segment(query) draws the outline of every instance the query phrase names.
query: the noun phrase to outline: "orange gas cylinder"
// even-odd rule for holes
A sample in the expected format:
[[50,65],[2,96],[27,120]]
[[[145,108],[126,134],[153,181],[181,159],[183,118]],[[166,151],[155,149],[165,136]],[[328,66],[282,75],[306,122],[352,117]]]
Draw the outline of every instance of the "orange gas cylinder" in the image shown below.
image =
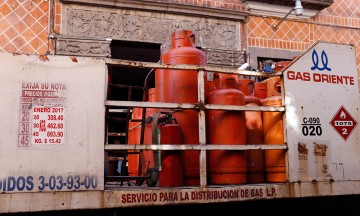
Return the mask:
[[213,77],[213,73],[208,73],[207,82],[205,82],[206,87],[207,86],[205,94],[205,102],[208,103],[208,97],[210,93],[214,90],[215,90],[215,85]]
[[[232,150],[210,150],[208,154],[209,176],[210,184],[222,185],[225,184],[237,184],[246,183],[246,174],[247,170],[246,159],[246,151]],[[209,110],[208,115],[209,144],[228,144],[237,145],[246,144],[245,115],[243,111],[210,110]],[[236,105],[245,105],[245,98],[243,93],[237,89],[237,82],[233,76],[223,74],[214,77],[216,84],[216,79],[220,79],[220,86],[215,85],[217,89],[211,92],[209,96],[209,104]]]
[[[168,150],[164,151],[161,151],[161,169],[159,173],[159,186],[168,187],[175,187],[183,185],[183,169],[181,155],[181,151],[175,150]],[[160,131],[160,144],[181,144],[182,142],[181,129],[180,125],[176,124],[166,124],[159,127]]]
[[[163,79],[166,79],[165,72],[163,69],[156,69],[155,72],[155,87],[153,90],[153,94],[150,94],[150,88],[149,91],[149,101],[152,102],[163,102],[164,98],[164,93],[163,88],[167,81]],[[149,168],[153,168],[155,167],[154,160],[154,154],[157,154],[157,151],[147,151],[144,156],[145,156],[146,167]],[[172,46],[171,42],[166,42],[160,45],[160,63],[163,63],[163,58],[166,52],[167,53],[172,47]],[[147,144],[153,144],[152,135],[152,127],[153,123],[152,123],[145,128],[145,132],[144,143]],[[157,109],[151,108],[152,112],[150,115],[154,114],[156,112],[169,111],[166,109]],[[158,91],[155,89],[159,89]]]
[[[161,84],[163,85],[156,86],[157,92],[162,92],[162,94],[157,97],[160,102],[191,103],[195,103],[198,102],[198,84],[197,80],[198,72],[189,70],[177,70],[165,69],[157,73],[157,78],[162,77],[159,79],[166,81]],[[170,49],[163,55],[163,64],[191,64],[205,66],[207,62],[205,53],[195,47],[195,37],[191,30],[179,30],[172,33],[172,48]],[[183,144],[199,144],[198,113],[194,110],[184,110],[179,112],[175,112],[173,115],[182,129],[183,135]],[[187,151],[182,151],[184,172],[184,185],[200,185],[199,160],[200,150],[185,150]],[[204,83],[206,80],[206,72],[204,75]]]
[[[151,150],[145,150],[139,154],[132,150],[128,150],[128,172],[130,176],[137,176],[145,173],[147,168],[154,167],[153,154]],[[133,120],[140,120],[142,117],[143,108],[134,107],[133,109],[131,121],[129,122],[128,137],[128,144],[140,144],[141,130],[141,122],[137,121],[132,121]],[[150,124],[145,126],[144,137],[144,144],[152,144],[151,139],[151,130],[152,124]],[[148,101],[154,101],[155,95],[155,88],[149,88],[148,91]],[[153,108],[146,108],[146,117],[148,117],[154,113],[157,110]],[[139,164],[141,160],[141,167],[142,171],[143,172],[139,173]]]
[[[160,90],[162,89],[164,85],[166,85],[167,80],[164,80],[166,77],[163,69],[156,69],[155,72],[155,88],[159,88]],[[167,42],[160,45],[160,60],[163,64],[163,58],[165,54],[166,53],[172,48],[171,43]],[[164,100],[164,95],[162,95],[166,92],[160,91],[159,90],[154,99],[154,101],[158,102],[162,102],[163,98]],[[161,109],[157,110],[160,111],[160,110]]]
[[238,89],[244,93],[245,97],[245,103],[248,104],[255,103],[253,104],[261,105],[261,102],[259,98],[254,95],[254,81],[251,79],[238,79]]
[[[147,168],[153,168],[154,166],[153,150],[144,150],[143,152],[144,158],[143,163],[144,161],[143,167],[144,165],[144,170],[145,172]],[[152,144],[152,123],[146,125],[144,133],[144,144]],[[151,88],[149,89],[148,90],[148,101],[150,102],[154,102],[156,97],[156,88]],[[147,108],[146,111],[146,117],[148,117],[152,115],[156,112],[158,112],[158,109],[154,108]]]
[[291,63],[291,61],[279,61],[281,62],[276,62],[275,65],[275,71],[277,72],[282,71],[285,67]]
[[261,100],[267,97],[267,85],[266,81],[261,81],[263,82],[258,82],[254,83],[254,96],[260,99]]
[[[285,182],[286,180],[285,154],[285,150],[265,150],[265,164],[266,180],[269,182]],[[263,112],[264,137],[264,144],[283,144],[284,142],[283,113],[279,112]],[[263,106],[282,106],[282,96],[272,96],[263,100]]]
[[265,80],[267,87],[267,97],[276,96],[282,95],[281,94],[281,78],[277,76],[275,77],[271,77]]
[[[142,108],[140,108],[134,107],[132,113],[132,119],[130,120],[128,128],[128,144],[140,144],[141,128],[141,123],[137,121],[131,121],[132,120],[137,120],[141,119],[142,113]],[[139,172],[139,154],[134,152],[133,150],[128,150],[128,172],[129,176],[137,176],[139,175],[138,170]]]
[[[265,181],[265,165],[264,150],[247,150],[247,183],[260,183]],[[246,136],[248,144],[263,144],[263,133],[262,112],[258,111],[245,111],[246,129]],[[255,96],[253,91],[254,81],[250,79],[238,79],[238,88],[244,93],[245,97],[245,102],[246,106],[258,106],[262,105],[260,99]]]

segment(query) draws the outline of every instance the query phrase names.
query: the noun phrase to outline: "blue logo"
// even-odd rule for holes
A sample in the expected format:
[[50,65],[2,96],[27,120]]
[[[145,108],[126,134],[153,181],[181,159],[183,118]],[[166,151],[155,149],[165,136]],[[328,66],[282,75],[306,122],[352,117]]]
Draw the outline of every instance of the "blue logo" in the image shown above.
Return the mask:
[[312,54],[312,61],[314,66],[310,68],[312,69],[310,70],[315,70],[317,69],[321,71],[325,70],[326,69],[327,71],[331,71],[331,67],[330,69],[327,65],[328,65],[328,59],[327,55],[324,50],[322,51],[321,56],[321,60],[323,68],[322,66],[320,69],[319,64],[319,58],[317,53],[315,49],[314,50]]

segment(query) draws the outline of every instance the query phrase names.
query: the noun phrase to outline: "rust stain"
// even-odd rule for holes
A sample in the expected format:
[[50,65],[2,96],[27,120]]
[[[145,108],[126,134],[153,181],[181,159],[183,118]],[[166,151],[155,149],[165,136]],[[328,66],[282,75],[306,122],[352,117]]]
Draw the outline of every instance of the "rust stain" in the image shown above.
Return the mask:
[[325,145],[327,144],[322,144],[314,143],[314,155],[317,156],[326,156],[327,148],[329,148]]
[[70,57],[71,61],[77,63],[78,61],[76,57]]
[[321,169],[322,173],[328,173],[328,165],[327,164],[323,164],[322,167],[322,171]]
[[39,59],[43,61],[49,61],[49,59],[47,55],[39,55]]
[[308,150],[306,146],[306,144],[300,143],[298,143],[298,153],[301,154],[308,154]]
[[298,143],[298,156],[299,160],[307,160],[308,153],[308,149],[306,145],[307,144],[300,143]]

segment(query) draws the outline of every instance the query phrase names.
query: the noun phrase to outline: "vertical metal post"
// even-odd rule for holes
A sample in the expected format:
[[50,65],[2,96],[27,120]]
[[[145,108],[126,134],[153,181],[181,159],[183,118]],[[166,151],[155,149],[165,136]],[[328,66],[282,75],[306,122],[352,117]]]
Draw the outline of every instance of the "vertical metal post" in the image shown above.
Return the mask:
[[[125,142],[127,145],[128,141],[128,136],[129,122],[131,118],[131,107],[127,107],[127,114],[125,126]],[[128,86],[128,101],[131,101],[132,99],[132,90],[133,90],[132,86]],[[133,108],[132,109],[133,111]]]
[[[199,165],[200,163],[200,186],[204,188],[207,184],[206,155],[206,150],[200,150]],[[199,111],[199,144],[201,145],[205,145],[206,143],[206,137],[205,116],[205,110],[201,109]],[[204,78],[204,70],[200,69],[198,73],[198,95],[200,105],[205,103]]]

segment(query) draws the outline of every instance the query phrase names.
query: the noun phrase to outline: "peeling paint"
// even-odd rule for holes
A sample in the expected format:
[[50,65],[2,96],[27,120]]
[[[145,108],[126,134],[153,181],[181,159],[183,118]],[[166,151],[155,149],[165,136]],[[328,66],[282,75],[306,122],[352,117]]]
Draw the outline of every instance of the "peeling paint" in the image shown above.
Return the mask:
[[49,59],[47,55],[39,55],[39,59],[43,61],[49,61]]
[[78,61],[76,57],[70,57],[71,61],[77,63]]

